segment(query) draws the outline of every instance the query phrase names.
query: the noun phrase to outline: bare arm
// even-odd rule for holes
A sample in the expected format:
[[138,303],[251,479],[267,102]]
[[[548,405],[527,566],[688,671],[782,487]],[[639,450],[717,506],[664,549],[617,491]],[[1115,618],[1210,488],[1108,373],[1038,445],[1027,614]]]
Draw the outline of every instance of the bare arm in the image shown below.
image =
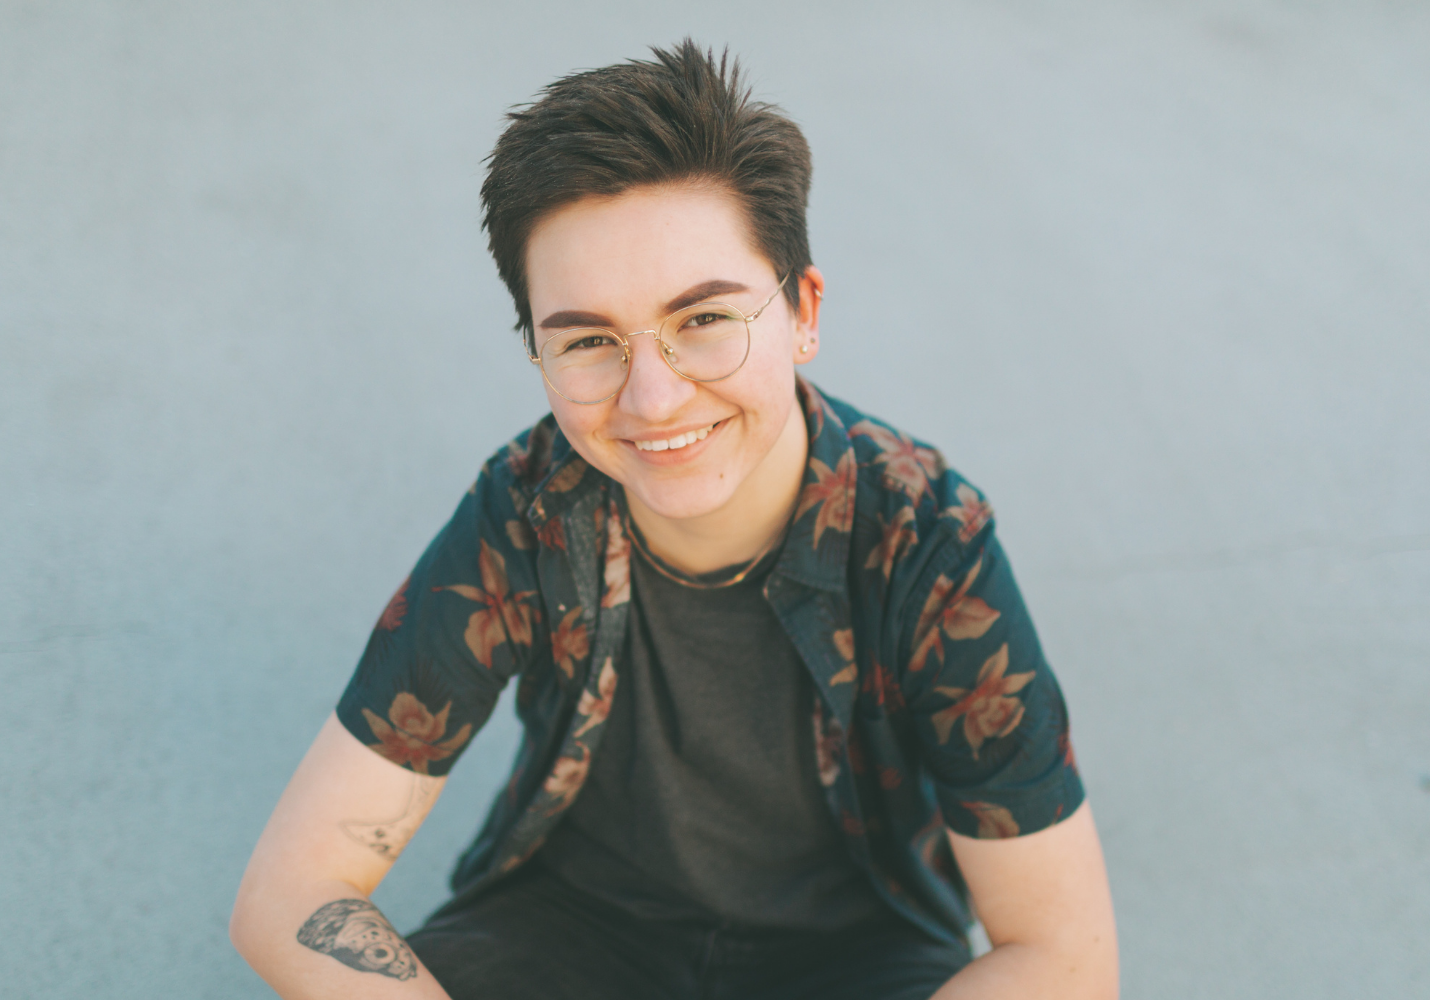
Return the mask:
[[242,881],[230,924],[230,938],[243,957],[286,1000],[317,1000],[321,998],[443,1000],[448,996],[368,898],[434,805],[446,779],[416,774],[382,758],[356,740],[333,715],[329,717],[286,788],[256,847]]
[[1067,820],[1039,832],[1006,840],[977,840],[949,832],[954,853],[994,949],[973,962],[940,989],[931,1000],[1018,997],[1027,1000],[1116,1000],[1118,993],[1118,955],[1113,911],[1100,844],[1089,805],[1085,802]]

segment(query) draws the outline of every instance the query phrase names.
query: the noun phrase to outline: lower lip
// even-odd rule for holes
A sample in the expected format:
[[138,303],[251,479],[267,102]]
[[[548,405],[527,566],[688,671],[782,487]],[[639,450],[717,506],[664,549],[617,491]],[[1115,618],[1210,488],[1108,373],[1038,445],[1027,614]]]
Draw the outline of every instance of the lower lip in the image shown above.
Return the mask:
[[648,451],[637,448],[632,442],[626,442],[627,446],[643,461],[653,465],[666,466],[681,464],[697,457],[724,428],[728,422],[727,418],[716,423],[712,430],[703,438],[678,449],[659,451]]

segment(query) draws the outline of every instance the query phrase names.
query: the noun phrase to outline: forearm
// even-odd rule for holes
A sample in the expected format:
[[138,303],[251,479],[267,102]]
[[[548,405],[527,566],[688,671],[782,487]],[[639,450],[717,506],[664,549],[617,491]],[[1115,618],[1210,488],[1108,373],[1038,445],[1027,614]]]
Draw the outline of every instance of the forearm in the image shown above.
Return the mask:
[[448,1000],[448,996],[392,926],[355,886],[331,879],[298,887],[244,887],[230,930],[233,943],[243,957],[284,1000]]

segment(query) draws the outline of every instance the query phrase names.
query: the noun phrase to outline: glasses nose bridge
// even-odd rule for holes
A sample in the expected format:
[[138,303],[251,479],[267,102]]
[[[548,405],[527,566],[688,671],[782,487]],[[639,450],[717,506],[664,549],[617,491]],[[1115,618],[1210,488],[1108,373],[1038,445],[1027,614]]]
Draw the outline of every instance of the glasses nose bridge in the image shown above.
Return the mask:
[[[627,353],[630,349],[630,342],[632,338],[643,335],[651,335],[658,346],[659,354],[669,367],[675,370],[671,358],[674,350],[662,339],[661,334],[664,324],[660,327],[630,332],[625,337]],[[676,370],[677,374],[685,375]]]

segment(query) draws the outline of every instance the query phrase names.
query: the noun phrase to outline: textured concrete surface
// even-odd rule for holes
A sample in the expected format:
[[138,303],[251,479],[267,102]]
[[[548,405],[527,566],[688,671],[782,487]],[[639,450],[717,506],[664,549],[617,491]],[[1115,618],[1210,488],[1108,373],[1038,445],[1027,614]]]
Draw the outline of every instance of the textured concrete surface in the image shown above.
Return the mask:
[[[1005,538],[1066,691],[1112,869],[1129,998],[1329,998],[1430,995],[1430,12],[1423,4],[1164,3],[721,4],[0,2],[0,683],[7,718],[0,781],[0,995],[43,998],[260,997],[269,993],[226,945],[225,919],[242,865],[276,795],[343,685],[375,615],[490,451],[543,408],[477,225],[480,169],[505,109],[566,69],[604,64],[689,33],[744,54],[761,95],[782,102],[806,128],[816,155],[812,243],[831,284],[818,382],[933,441],[996,501]],[[515,733],[504,710],[484,734],[378,899],[403,927],[440,901],[445,870],[501,778]]]

